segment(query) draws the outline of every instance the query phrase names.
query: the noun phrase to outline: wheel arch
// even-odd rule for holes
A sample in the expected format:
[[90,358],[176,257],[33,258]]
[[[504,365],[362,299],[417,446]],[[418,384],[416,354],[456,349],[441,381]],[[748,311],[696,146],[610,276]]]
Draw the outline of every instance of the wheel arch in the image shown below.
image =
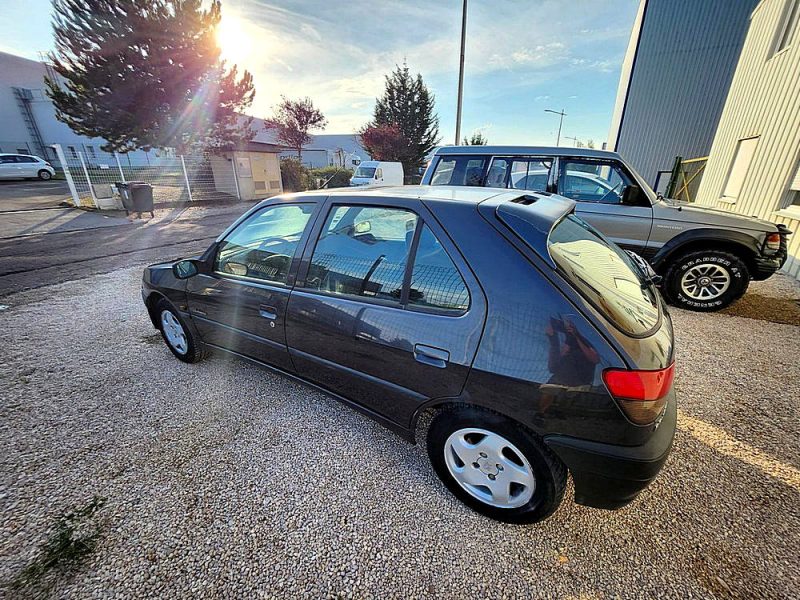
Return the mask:
[[518,423],[539,439],[543,440],[541,433],[520,422],[518,418],[499,410],[495,407],[476,401],[472,398],[448,397],[432,399],[419,406],[412,416],[408,432],[412,443],[418,443],[418,434],[426,430],[433,418],[443,411],[465,408],[475,408],[488,411],[513,422]]
[[154,328],[159,329],[159,323],[158,316],[156,313],[156,306],[161,299],[169,301],[168,297],[157,291],[151,291],[145,301],[145,305]]
[[748,269],[748,273],[751,277],[756,267],[755,261],[759,251],[757,241],[751,236],[740,232],[723,230],[704,229],[685,232],[666,243],[656,254],[651,261],[652,266],[659,274],[663,274],[673,260],[686,254],[706,250],[724,251],[733,254],[742,260]]

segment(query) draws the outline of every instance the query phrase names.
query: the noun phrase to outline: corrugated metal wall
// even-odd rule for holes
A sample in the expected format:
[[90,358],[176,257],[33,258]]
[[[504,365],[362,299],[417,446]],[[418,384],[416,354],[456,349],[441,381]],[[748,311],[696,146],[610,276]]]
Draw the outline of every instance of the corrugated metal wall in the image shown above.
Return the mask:
[[[763,0],[753,15],[751,25],[720,121],[702,183],[698,192],[698,203],[783,223],[796,232],[789,241],[790,259],[786,270],[800,279],[800,218],[792,218],[791,212],[776,212],[790,202],[789,186],[800,161],[800,31],[796,30],[790,46],[784,52],[770,56],[786,0]],[[759,135],[758,145],[736,202],[721,198],[738,140]]]
[[617,150],[632,163],[651,185],[655,184],[658,170],[671,170],[675,156],[689,158],[706,155],[710,149],[747,28],[749,16],[758,0],[647,0],[641,34],[617,143]]

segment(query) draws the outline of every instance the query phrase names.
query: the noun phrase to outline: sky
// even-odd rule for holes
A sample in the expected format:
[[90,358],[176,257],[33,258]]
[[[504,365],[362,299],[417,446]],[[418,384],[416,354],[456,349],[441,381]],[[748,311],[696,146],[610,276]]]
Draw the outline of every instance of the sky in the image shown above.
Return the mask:
[[[222,25],[218,35],[225,58],[252,72],[256,87],[256,100],[248,112],[257,117],[268,117],[282,94],[290,98],[310,97],[328,118],[327,133],[352,133],[370,120],[376,97],[382,93],[385,75],[405,60],[413,73],[420,73],[435,97],[443,144],[454,142],[462,0],[408,0],[334,3],[323,0],[222,0]],[[561,145],[573,145],[572,137],[594,140],[598,147],[606,140],[619,82],[620,70],[639,0],[470,0],[468,8],[462,135],[480,131],[494,144],[553,145],[556,139],[559,117],[544,110],[566,110]],[[35,59],[39,52],[53,49],[49,0],[0,0],[0,50]]]

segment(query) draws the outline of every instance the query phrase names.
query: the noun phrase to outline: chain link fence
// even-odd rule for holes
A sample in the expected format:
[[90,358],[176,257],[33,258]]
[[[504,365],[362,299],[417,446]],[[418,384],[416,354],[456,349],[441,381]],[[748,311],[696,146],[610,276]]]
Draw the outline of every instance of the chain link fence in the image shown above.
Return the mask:
[[121,207],[117,183],[143,182],[152,186],[154,203],[178,203],[202,201],[231,201],[241,198],[234,161],[223,156],[210,155],[190,156],[164,154],[155,157],[98,152],[85,153],[70,147],[67,153],[58,145],[55,151],[58,156],[57,161],[67,181],[76,204],[82,206],[108,209]]

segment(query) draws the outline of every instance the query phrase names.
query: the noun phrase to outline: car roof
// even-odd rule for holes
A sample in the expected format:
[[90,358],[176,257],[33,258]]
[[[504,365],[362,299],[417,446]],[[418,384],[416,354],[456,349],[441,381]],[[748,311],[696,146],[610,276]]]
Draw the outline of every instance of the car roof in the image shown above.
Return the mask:
[[531,146],[471,145],[469,146],[443,146],[436,150],[435,156],[452,155],[507,155],[564,156],[609,159],[621,159],[620,155],[615,152],[604,150],[598,150],[586,148]]
[[501,196],[507,196],[508,201],[521,195],[520,190],[508,190],[496,188],[455,186],[402,185],[404,186],[374,186],[339,188],[312,191],[308,194],[317,194],[321,192],[331,196],[371,195],[377,197],[406,198],[417,199],[425,201],[454,201],[464,203],[478,204],[490,198]]

